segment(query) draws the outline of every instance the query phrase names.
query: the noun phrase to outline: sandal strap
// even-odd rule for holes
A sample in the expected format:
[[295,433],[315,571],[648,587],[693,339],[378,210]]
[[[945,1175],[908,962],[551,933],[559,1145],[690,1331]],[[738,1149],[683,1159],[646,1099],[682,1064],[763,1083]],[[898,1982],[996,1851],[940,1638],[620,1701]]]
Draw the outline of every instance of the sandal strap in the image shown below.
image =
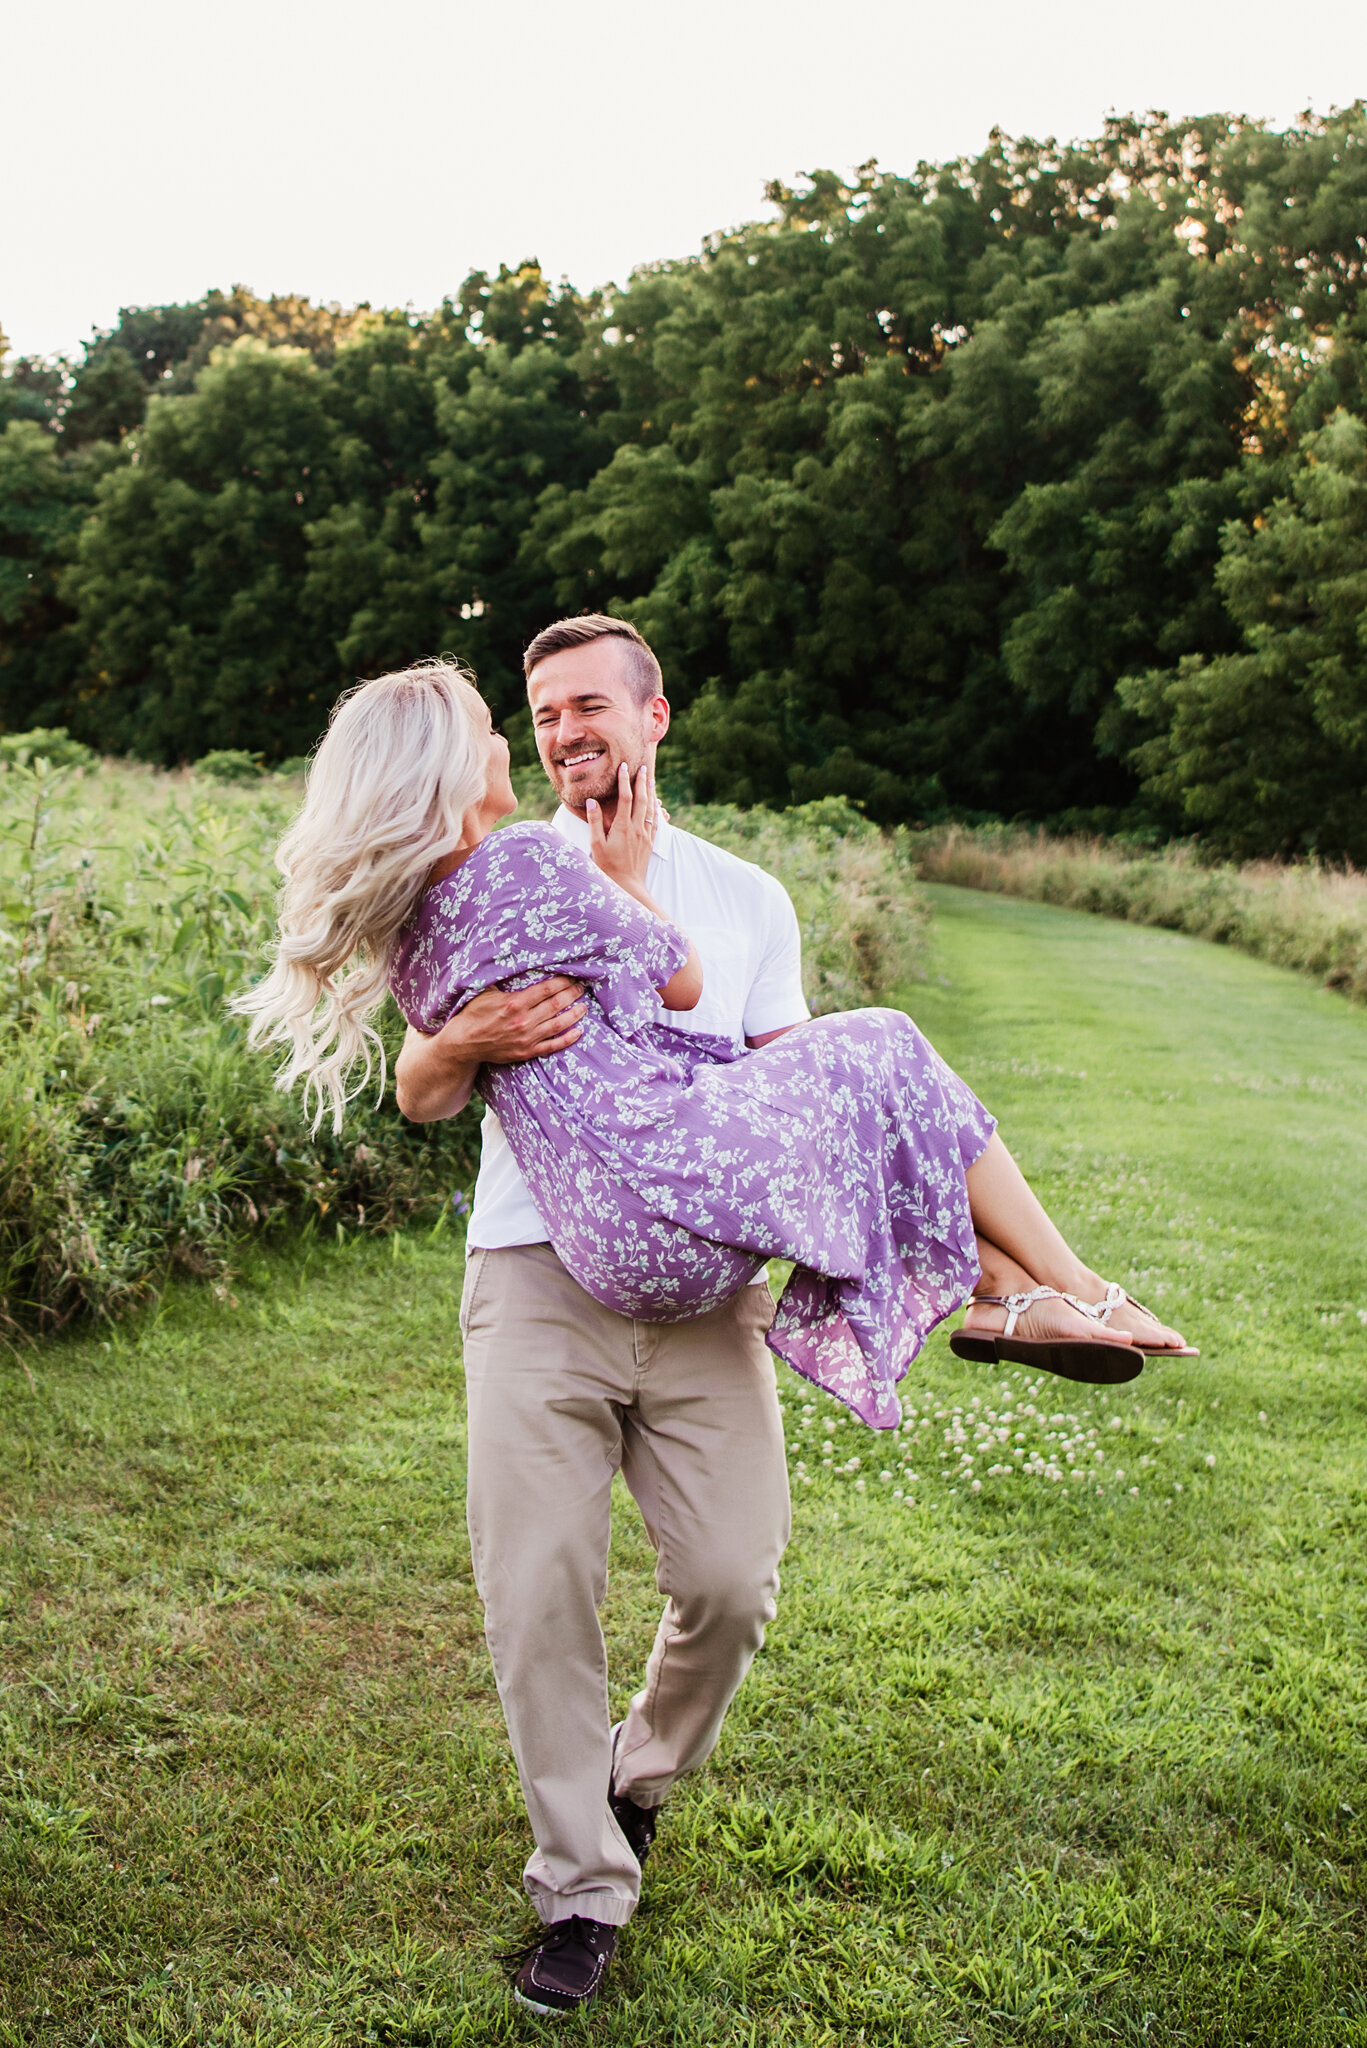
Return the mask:
[[1039,1285],[1031,1290],[1002,1296],[979,1294],[972,1297],[975,1303],[1004,1306],[1008,1312],[1002,1336],[1008,1337],[1013,1336],[1018,1318],[1030,1307],[1041,1299],[1052,1298],[1071,1301],[1072,1298],[1049,1286]]
[[1109,1325],[1111,1317],[1117,1309],[1127,1305],[1156,1321],[1160,1319],[1131,1296],[1119,1283],[1108,1282],[1104,1300],[1094,1303],[1088,1303],[1071,1294],[1064,1294],[1063,1299],[1085,1316],[1104,1325]]

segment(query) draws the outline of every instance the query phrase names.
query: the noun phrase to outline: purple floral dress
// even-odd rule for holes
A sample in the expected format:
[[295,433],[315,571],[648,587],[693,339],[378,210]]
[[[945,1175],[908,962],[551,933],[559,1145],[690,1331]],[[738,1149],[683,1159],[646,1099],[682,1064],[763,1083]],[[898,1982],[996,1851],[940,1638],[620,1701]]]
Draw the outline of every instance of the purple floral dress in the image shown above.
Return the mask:
[[688,958],[689,944],[676,928],[646,912],[549,827],[528,823],[489,836],[453,875],[429,888],[403,938],[390,981],[401,1011],[421,1032],[434,1033],[471,998],[493,986],[517,989],[556,972],[580,978],[591,991],[581,1039],[565,1051],[527,1064],[480,1069],[477,1087],[496,1112],[558,1256],[583,1288],[612,1311],[648,1321],[670,1321],[700,1314],[733,1296],[770,1257],[795,1261],[767,1341],[777,1354],[876,1428],[901,1420],[894,1388],[936,1323],[967,1299],[979,1271],[964,1174],[989,1140],[995,1122],[903,1013],[875,1008],[809,1021],[761,1049],[672,1027],[656,993]]

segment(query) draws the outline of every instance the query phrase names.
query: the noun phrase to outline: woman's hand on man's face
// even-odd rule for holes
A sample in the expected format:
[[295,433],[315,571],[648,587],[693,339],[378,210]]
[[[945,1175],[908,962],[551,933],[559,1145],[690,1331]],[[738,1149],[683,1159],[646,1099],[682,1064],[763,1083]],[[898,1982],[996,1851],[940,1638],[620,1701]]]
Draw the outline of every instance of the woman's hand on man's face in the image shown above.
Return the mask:
[[593,860],[600,870],[622,886],[643,888],[654,843],[659,816],[652,763],[643,764],[634,779],[625,762],[619,766],[616,811],[610,828],[605,825],[602,807],[592,799],[586,805]]

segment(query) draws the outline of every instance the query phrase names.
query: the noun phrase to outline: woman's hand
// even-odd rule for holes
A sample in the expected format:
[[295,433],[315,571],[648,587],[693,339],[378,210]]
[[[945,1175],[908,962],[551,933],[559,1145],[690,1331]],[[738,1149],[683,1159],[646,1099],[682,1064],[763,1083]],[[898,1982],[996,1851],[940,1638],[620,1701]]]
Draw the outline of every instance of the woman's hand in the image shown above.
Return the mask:
[[[661,812],[655,790],[653,764],[644,764],[633,781],[625,762],[619,767],[619,792],[612,827],[605,830],[601,806],[591,798],[586,805],[590,829],[592,858],[601,871],[650,913],[667,924],[672,922],[646,890],[645,878]],[[693,1009],[701,998],[704,972],[695,947],[690,943],[689,957],[663,990],[658,991],[666,1008],[677,1010]]]
[[592,858],[603,873],[634,894],[643,888],[659,819],[653,768],[648,762],[639,769],[634,783],[626,763],[619,765],[616,812],[610,828],[605,826],[602,807],[591,798],[586,805],[590,833]]

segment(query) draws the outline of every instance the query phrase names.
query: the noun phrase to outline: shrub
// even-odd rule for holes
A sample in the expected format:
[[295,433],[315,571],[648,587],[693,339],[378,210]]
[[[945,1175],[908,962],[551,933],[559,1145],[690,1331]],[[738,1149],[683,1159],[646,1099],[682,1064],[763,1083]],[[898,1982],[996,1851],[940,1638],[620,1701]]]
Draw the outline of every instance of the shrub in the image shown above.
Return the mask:
[[260,780],[263,772],[263,758],[261,754],[235,748],[212,749],[200,757],[195,763],[196,772],[223,783],[253,783]]
[[[258,969],[273,921],[272,849],[292,807],[290,793],[259,783],[250,790],[223,785],[207,798],[193,780],[111,765],[81,782],[41,758],[12,770],[0,792],[0,1302],[9,1325],[51,1326],[82,1310],[112,1315],[142,1295],[172,1265],[222,1281],[241,1232],[288,1223],[375,1229],[436,1207],[472,1169],[476,1128],[471,1116],[424,1129],[369,1101],[354,1103],[342,1137],[310,1136],[295,1103],[274,1090],[272,1059],[246,1051],[243,1025],[224,1010],[224,995]],[[402,1034],[397,1016],[383,1024],[391,1057]]]
[[71,738],[65,727],[47,728],[38,727],[27,731],[0,736],[0,764],[26,766],[36,759],[43,758],[54,768],[92,766],[98,757],[91,748]]
[[925,901],[915,889],[906,834],[888,835],[869,823],[846,799],[828,797],[782,812],[718,805],[685,807],[674,813],[675,823],[778,876],[792,897],[803,933],[804,983],[809,1006],[816,1015],[885,1002],[920,973],[928,917]]

